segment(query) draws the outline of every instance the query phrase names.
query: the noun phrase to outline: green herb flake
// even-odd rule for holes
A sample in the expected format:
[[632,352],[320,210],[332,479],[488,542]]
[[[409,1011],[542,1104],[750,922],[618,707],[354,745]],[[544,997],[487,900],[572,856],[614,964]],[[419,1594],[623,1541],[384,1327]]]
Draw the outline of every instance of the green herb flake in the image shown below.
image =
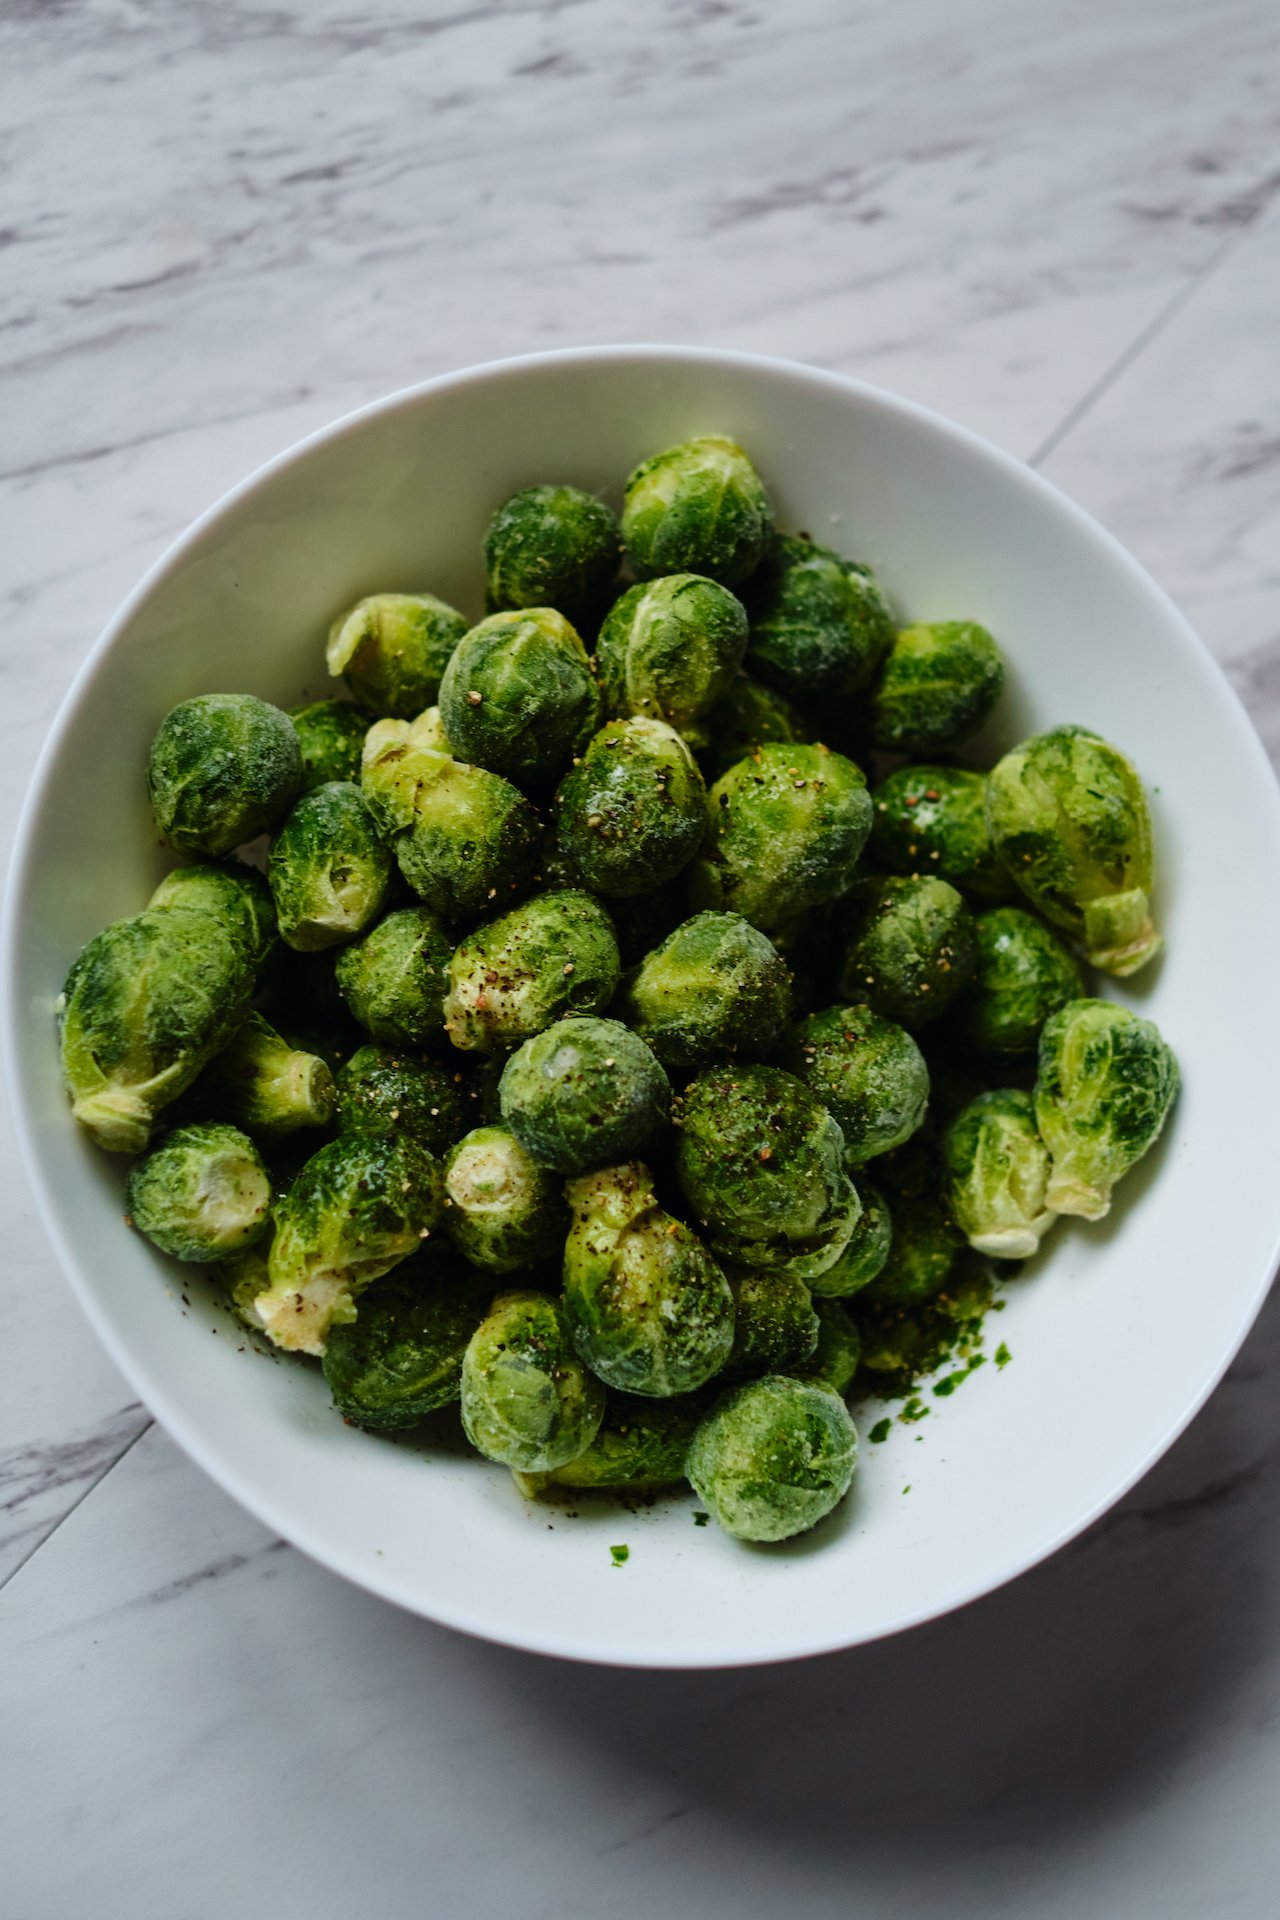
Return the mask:
[[708,1513],[703,1511],[695,1511],[693,1515],[694,1524],[698,1527],[705,1527],[709,1522],[710,1517]]
[[911,1490],[911,1485],[910,1483],[902,1489],[903,1495],[908,1494]]
[[621,1567],[629,1560],[629,1548],[625,1545],[615,1545],[610,1547],[610,1551],[612,1558],[612,1564],[616,1567]]
[[902,1422],[908,1424],[917,1422],[928,1415],[930,1410],[923,1402],[918,1395],[912,1395],[907,1401],[902,1410],[900,1417]]
[[887,1438],[891,1429],[891,1420],[886,1417],[877,1422],[871,1429],[868,1435],[869,1443],[877,1445],[883,1443]]
[[1010,1361],[1012,1357],[1006,1344],[1002,1342],[997,1349],[994,1358],[998,1369],[1003,1369]]

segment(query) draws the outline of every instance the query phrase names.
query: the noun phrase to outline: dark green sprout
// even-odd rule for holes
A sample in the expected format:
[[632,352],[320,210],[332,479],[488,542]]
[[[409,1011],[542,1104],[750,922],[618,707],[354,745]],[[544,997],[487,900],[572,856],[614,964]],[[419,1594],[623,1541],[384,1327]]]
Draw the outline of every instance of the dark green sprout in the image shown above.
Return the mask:
[[242,863],[198,860],[187,866],[175,868],[160,882],[147,904],[148,910],[172,908],[216,914],[226,930],[242,940],[255,967],[260,967],[278,948],[278,932],[274,903],[265,876],[255,868]]
[[71,967],[58,1005],[63,1073],[77,1121],[108,1151],[139,1152],[146,1146],[156,1114],[191,1085],[207,1062],[230,1041],[243,1020],[255,988],[255,967],[246,945],[216,914],[173,907],[147,911],[109,926],[91,940]]
[[719,1526],[738,1538],[760,1542],[786,1539],[810,1529],[836,1506],[851,1484],[857,1456],[857,1433],[840,1396],[813,1382],[774,1375],[743,1384],[721,1398],[698,1428],[686,1462],[687,1477]]
[[586,885],[607,897],[629,898],[645,893],[679,875],[698,850],[707,828],[707,797],[704,782],[690,751],[677,733],[662,721],[640,717],[609,722],[593,739],[561,784],[555,800],[555,820],[562,849]]
[[834,1119],[801,1082],[775,1068],[759,1065],[711,1069],[692,1082],[677,1106],[677,1171],[680,1184],[715,1253],[744,1267],[789,1273],[806,1281],[833,1266],[851,1238],[861,1212],[858,1195],[845,1169],[843,1134]]
[[923,756],[955,748],[979,730],[991,713],[1002,689],[1004,669],[999,649],[987,630],[973,621],[913,625],[899,632],[872,688],[867,705],[871,742],[880,749]]
[[355,938],[382,912],[392,888],[393,856],[376,829],[373,813],[355,784],[338,780],[308,793],[291,811],[271,846],[268,874],[282,938],[299,951],[317,951]]
[[729,1276],[734,1304],[734,1339],[730,1355],[717,1378],[726,1384],[768,1373],[790,1373],[800,1371],[816,1352],[820,1323],[808,1286],[787,1274],[763,1273]]
[[485,1126],[467,1133],[450,1151],[445,1164],[446,1226],[457,1247],[469,1261],[493,1274],[505,1274],[558,1256],[570,1226],[559,1180],[547,1168],[537,1165],[506,1126]]
[[845,1306],[838,1299],[818,1298],[814,1302],[819,1324],[817,1345],[811,1358],[800,1367],[791,1369],[794,1376],[821,1386],[844,1399],[852,1387],[860,1361],[862,1344],[860,1331]]
[[732,767],[768,742],[807,743],[810,738],[809,726],[800,712],[782,697],[739,670],[727,692],[705,716],[709,744],[703,756],[703,770],[708,781],[716,781]]
[[554,608],[576,625],[591,619],[606,600],[619,569],[622,547],[621,531],[615,514],[597,497],[573,486],[534,485],[516,492],[495,512],[484,540],[487,612],[529,608]]
[[340,951],[335,967],[335,981],[352,1015],[373,1038],[392,1045],[422,1046],[443,1041],[444,1003],[453,944],[439,916],[428,907],[410,907],[388,913],[359,940]]
[[604,1419],[587,1449],[564,1466],[548,1474],[515,1474],[521,1492],[531,1499],[551,1484],[577,1489],[612,1489],[620,1491],[642,1491],[672,1485],[683,1479],[687,1452],[703,1410],[699,1399],[679,1397],[658,1400],[606,1388]]
[[685,572],[697,572],[731,587],[746,579],[759,564],[773,528],[772,508],[758,475],[742,448],[723,436],[703,436],[668,449],[642,462],[630,475],[626,487],[622,531],[636,576],[642,579]]
[[668,1121],[671,1088],[663,1068],[645,1043],[616,1020],[593,1017],[570,1017],[557,1021],[524,1043],[505,1065],[500,1094],[503,1120],[534,1161],[565,1175],[628,1158]]
[[953,1024],[966,1043],[991,1061],[1013,1063],[1034,1057],[1043,1023],[1064,1004],[1085,995],[1085,982],[1081,968],[1064,944],[1035,916],[1019,908],[1001,907],[977,916],[977,961],[971,978],[953,1005]]
[[834,899],[849,890],[870,828],[872,809],[864,774],[855,763],[823,747],[768,742],[717,781],[710,794],[711,821],[703,851],[691,868],[690,897],[695,907],[739,913],[768,933],[807,909]]
[[616,1016],[634,1030],[667,1068],[677,1071],[705,1066],[724,1052],[753,1058],[768,1053],[785,1023],[790,1009],[790,978],[785,964],[767,937],[737,914],[703,912],[687,920],[623,977],[614,1005]]
[[694,1233],[659,1207],[648,1168],[638,1161],[601,1169],[570,1180],[565,1187],[573,1221],[564,1253],[565,1312],[575,1347],[592,1371],[613,1388],[660,1398],[695,1390],[719,1371],[731,1351],[734,1327],[733,1297],[725,1275]]
[[933,1149],[915,1141],[882,1160],[877,1170],[883,1176],[892,1223],[892,1237],[888,1256],[877,1277],[862,1289],[862,1300],[906,1306],[935,1298],[944,1289],[953,1273],[966,1238],[957,1227],[943,1191],[943,1176]]
[[607,912],[591,895],[573,890],[537,896],[460,942],[450,961],[450,988],[445,1003],[445,1026],[455,1048],[490,1052],[513,1048],[566,1014],[602,1012],[613,996],[620,970],[616,942]]
[[297,796],[302,776],[301,750],[294,726],[285,712],[249,694],[199,696],[180,703],[164,718],[152,744],[146,785],[165,842],[180,852],[221,857],[276,826]]
[[521,785],[542,786],[555,779],[570,756],[582,753],[601,719],[599,691],[580,637],[565,618],[550,606],[493,614],[463,636],[439,687],[440,716],[453,754]]
[[523,1472],[549,1472],[567,1465],[590,1445],[602,1421],[605,1407],[605,1388],[589,1374],[575,1353],[561,1306],[544,1294],[533,1292],[500,1293],[468,1345],[463,1362],[461,1388],[462,1420],[468,1439],[486,1457]]
[[909,766],[893,773],[872,792],[874,811],[867,851],[870,858],[883,872],[905,876],[926,875],[945,880],[972,899],[984,903],[1003,903],[1017,898],[1017,889],[990,842],[985,821],[986,775],[966,769],[935,766]]
[[671,577],[633,587],[619,598],[601,627],[595,656],[606,713],[611,718],[644,717],[666,721],[695,749],[707,744],[706,716],[729,691],[744,657],[748,636],[747,612],[733,594],[713,580],[695,574],[677,573]]
[[1056,1212],[1100,1219],[1109,1211],[1112,1187],[1155,1144],[1179,1091],[1178,1061],[1153,1023],[1118,1005],[1095,999],[1080,999],[1069,1002],[1047,1021],[1040,1037],[1038,1077],[1034,1096],[1036,1124],[1052,1159],[1046,1204]]
[[299,707],[288,712],[297,733],[302,755],[302,784],[299,792],[305,794],[333,781],[359,781],[364,740],[370,724],[368,711],[348,701],[329,700]]
[[366,1045],[357,1050],[338,1072],[336,1084],[339,1133],[393,1137],[403,1134],[430,1153],[442,1158],[469,1127],[462,1094],[453,1074],[435,1062],[406,1051]]
[[200,1117],[225,1122],[264,1142],[303,1130],[327,1127],[337,1104],[331,1070],[323,1058],[289,1044],[261,1014],[250,1011],[231,1043],[213,1058],[186,1099],[199,1109]]
[[887,1262],[892,1242],[893,1227],[888,1205],[877,1187],[859,1171],[856,1184],[863,1210],[849,1243],[833,1265],[809,1280],[809,1286],[820,1311],[824,1299],[845,1299],[860,1291],[879,1276]]
[[952,1215],[974,1250],[995,1258],[1019,1260],[1032,1256],[1055,1216],[1045,1204],[1050,1158],[1037,1130],[1031,1094],[1013,1088],[987,1091],[965,1108],[949,1128],[942,1142],[943,1166]]
[[913,1031],[940,1017],[966,984],[976,965],[977,939],[974,917],[958,892],[944,880],[895,878],[867,882],[854,901],[840,991],[848,1000],[868,1004],[885,1018]]
[[355,1321],[330,1328],[323,1358],[324,1373],[336,1408],[349,1423],[378,1434],[406,1429],[460,1397],[463,1359],[467,1346],[486,1316],[493,1289],[479,1274],[439,1249],[411,1257],[362,1295]]
[[776,536],[751,583],[748,601],[751,631],[746,664],[757,678],[787,698],[818,707],[830,701],[842,701],[863,690],[896,638],[891,609],[871,570],[803,537]]
[[538,815],[520,791],[499,775],[404,741],[388,740],[364,764],[361,787],[381,833],[390,842],[404,878],[427,905],[445,916],[478,913],[513,890],[539,835]]
[[125,1209],[129,1222],[166,1253],[185,1262],[214,1262],[245,1248],[261,1237],[267,1227],[271,1190],[268,1174],[254,1143],[231,1125],[207,1124],[180,1128],[132,1164],[126,1184]]
[[847,1166],[853,1168],[904,1143],[923,1123],[930,1093],[929,1071],[918,1046],[906,1030],[864,1005],[835,1005],[792,1026],[773,1056],[774,1064],[801,1080],[832,1114],[844,1133]]
[[1087,959],[1105,971],[1124,977],[1147,963],[1163,944],[1150,918],[1149,898],[1154,882],[1153,824],[1138,771],[1122,752],[1081,726],[1062,726],[1028,740],[1005,756],[989,776],[986,803],[988,828],[1000,857],[1023,891],[1051,923],[1084,947]]
[[329,673],[342,676],[356,703],[372,716],[412,719],[437,700],[440,682],[454,650],[469,626],[465,616],[431,594],[380,593],[364,598],[334,621],[329,634],[326,657]]

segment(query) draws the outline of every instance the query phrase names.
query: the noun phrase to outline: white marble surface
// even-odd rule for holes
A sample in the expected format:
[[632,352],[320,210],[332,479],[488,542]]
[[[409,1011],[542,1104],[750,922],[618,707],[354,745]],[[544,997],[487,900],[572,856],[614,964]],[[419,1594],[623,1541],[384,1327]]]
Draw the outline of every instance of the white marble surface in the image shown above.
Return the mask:
[[[664,339],[758,348],[852,372],[934,405],[1030,459],[1115,529],[1184,605],[1280,750],[1280,379],[1273,341],[1280,290],[1280,122],[1275,83],[1280,17],[1260,0],[904,1],[893,7],[828,0],[519,0],[210,5],[204,0],[11,0],[0,8],[0,691],[0,800],[9,833],[41,740],[71,674],[117,601],[184,522],[259,460],[350,406],[412,380],[489,356],[591,340]],[[98,1348],[55,1270],[6,1134],[0,1284],[0,1822],[5,1909],[26,1920],[90,1911],[96,1920],[520,1910],[533,1916],[773,1914],[1259,1916],[1274,1912],[1280,1772],[1280,1314],[1270,1308],[1215,1398],[1167,1459],[1108,1519],[1051,1563],[961,1614],[890,1643],[790,1669],[684,1677],[581,1670],[489,1648],[395,1613],[273,1542],[175,1451]]]

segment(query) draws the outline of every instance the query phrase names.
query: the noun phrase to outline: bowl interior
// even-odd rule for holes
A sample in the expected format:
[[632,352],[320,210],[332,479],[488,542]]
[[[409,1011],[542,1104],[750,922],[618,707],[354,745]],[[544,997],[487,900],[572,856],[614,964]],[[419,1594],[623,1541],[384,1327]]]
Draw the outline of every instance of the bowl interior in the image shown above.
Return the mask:
[[[236,1497],[315,1558],[380,1594],[434,1618],[511,1644],[589,1659],[664,1666],[745,1664],[854,1644],[931,1616],[993,1587],[1069,1538],[1129,1486],[1189,1420],[1243,1339],[1272,1274],[1280,1216],[1280,1044],[1266,963],[1280,938],[1280,804],[1262,749],[1219,672],[1164,596],[1105,534],[1037,477],[957,428],[884,395],[796,366],[710,352],[601,350],[513,362],[432,383],[358,415],[271,464],[202,520],[143,584],[100,644],[69,698],[37,774],[11,882],[7,926],[9,1057],[22,1136],[49,1228],[74,1286],[117,1361],[183,1446]],[[78,1136],[60,1086],[52,1010],[70,959],[102,924],[140,908],[168,861],[156,844],[140,777],[152,733],[169,706],[193,693],[247,690],[286,705],[328,694],[322,644],[331,615],[366,591],[428,587],[478,617],[482,597],[481,536],[491,510],[517,486],[554,478],[600,491],[616,505],[629,468],[662,445],[714,430],[746,446],[774,496],[780,522],[874,565],[904,620],[974,617],[995,632],[1008,660],[1008,688],[989,734],[993,753],[1042,726],[1077,720],[1123,745],[1151,785],[1163,870],[1156,905],[1169,950],[1145,975],[1105,989],[1157,1020],[1181,1059],[1185,1091],[1158,1148],[1128,1182],[1106,1222],[1061,1224],[988,1323],[987,1352],[1004,1342],[1011,1364],[983,1366],[952,1399],[925,1398],[929,1416],[865,1450],[851,1497],[810,1536],[773,1548],[748,1548],[694,1522],[692,1496],[632,1512],[610,1503],[549,1512],[521,1501],[505,1471],[440,1445],[393,1444],[343,1426],[317,1368],[258,1352],[199,1271],[171,1264],[121,1226],[123,1166]],[[615,1568],[608,1548],[625,1541],[631,1557]]]

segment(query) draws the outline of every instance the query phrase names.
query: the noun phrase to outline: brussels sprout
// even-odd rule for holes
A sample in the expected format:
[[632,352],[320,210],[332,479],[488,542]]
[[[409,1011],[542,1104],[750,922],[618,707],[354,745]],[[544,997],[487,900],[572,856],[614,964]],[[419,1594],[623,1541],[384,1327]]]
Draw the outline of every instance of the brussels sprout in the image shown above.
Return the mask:
[[138,1152],[145,1148],[156,1113],[190,1086],[209,1059],[230,1041],[243,1019],[254,990],[254,965],[245,944],[215,914],[172,907],[147,911],[109,926],[91,940],[70,968],[58,1005],[63,1073],[77,1121],[108,1151]]
[[861,1201],[844,1167],[844,1143],[839,1125],[800,1081],[770,1066],[716,1068],[693,1080],[678,1106],[677,1173],[683,1192],[706,1229],[712,1250],[744,1266],[788,1273],[807,1281],[833,1265],[849,1242],[860,1217]]
[[548,1483],[578,1489],[610,1489],[640,1491],[671,1485],[683,1479],[686,1455],[704,1408],[697,1399],[677,1397],[657,1400],[606,1388],[604,1420],[588,1448],[564,1466],[546,1475],[516,1474],[517,1483],[525,1497],[535,1497]]
[[262,1235],[252,1244],[239,1252],[225,1257],[217,1263],[215,1272],[235,1316],[241,1324],[260,1334],[262,1329],[253,1309],[253,1301],[270,1287],[269,1253],[275,1225],[269,1211]]
[[878,1188],[860,1171],[856,1183],[862,1207],[862,1212],[849,1243],[834,1264],[807,1282],[820,1312],[824,1299],[847,1298],[865,1287],[883,1271],[889,1256],[893,1230],[889,1208]]
[[487,612],[529,608],[554,608],[574,623],[591,618],[607,597],[619,568],[623,541],[617,517],[601,500],[573,486],[536,485],[522,489],[509,498],[492,517],[484,540]]
[[463,1358],[468,1345],[485,1318],[493,1290],[482,1277],[438,1249],[409,1258],[362,1296],[355,1322],[330,1327],[322,1366],[336,1408],[349,1423],[376,1433],[405,1430],[460,1396]]
[[764,1273],[729,1276],[734,1305],[734,1333],[732,1349],[719,1377],[726,1383],[767,1373],[797,1372],[815,1353],[820,1322],[809,1290],[803,1281],[786,1274]]
[[1034,1056],[1043,1022],[1068,1001],[1082,997],[1086,989],[1082,971],[1071,953],[1042,922],[1020,908],[1002,907],[977,916],[977,959],[973,974],[953,1005],[954,1028],[982,1055],[999,1062],[1015,1062]]
[[922,1124],[929,1098],[929,1072],[919,1047],[906,1031],[866,1006],[834,1005],[792,1026],[773,1056],[773,1064],[802,1081],[840,1124],[845,1140],[846,1163],[851,1169],[905,1142]]
[[871,860],[886,873],[908,876],[926,874],[946,881],[971,898],[990,903],[1004,903],[1017,898],[1017,889],[991,844],[985,823],[986,776],[968,769],[911,765],[892,774],[873,791],[873,817],[867,851]]
[[954,748],[977,732],[992,712],[1003,686],[1003,664],[998,647],[986,629],[971,621],[913,625],[899,632],[870,692],[867,709],[872,744],[884,750],[921,755]]
[[558,1179],[547,1169],[536,1164],[507,1127],[485,1126],[468,1133],[451,1149],[445,1164],[446,1225],[458,1249],[475,1265],[497,1275],[558,1256],[570,1226]]
[[255,1298],[252,1311],[272,1340],[281,1348],[322,1355],[329,1327],[355,1319],[354,1299],[371,1283],[407,1257],[440,1222],[443,1212],[443,1170],[438,1160],[402,1136],[394,1139],[346,1134],[311,1156],[278,1206],[269,1263],[270,1288]]
[[147,781],[152,807],[165,840],[178,851],[220,857],[277,825],[300,789],[302,761],[298,737],[287,713],[251,695],[203,695],[180,703],[164,718],[152,744]]
[[941,1151],[950,1204],[956,1223],[975,1251],[997,1258],[1019,1260],[1031,1257],[1055,1217],[1044,1202],[1049,1174],[1049,1155],[1036,1129],[1032,1097],[1021,1090],[1001,1089],[986,1092],[964,1109],[945,1134]]
[[709,578],[680,572],[670,578],[636,586],[618,598],[601,628],[595,655],[606,712],[610,718],[644,717],[666,721],[694,748],[705,744],[709,734],[704,718],[729,691],[744,657],[748,635],[747,613],[735,596]]
[[302,758],[301,795],[335,781],[359,781],[364,740],[369,728],[368,714],[364,709],[347,701],[329,700],[291,709],[288,714],[298,735]]
[[503,1120],[533,1160],[564,1175],[627,1157],[663,1125],[669,1116],[670,1087],[664,1070],[645,1043],[615,1020],[572,1016],[556,1022],[524,1043],[507,1063],[500,1083]]
[[393,858],[376,830],[373,815],[356,785],[342,781],[329,783],[308,794],[294,807],[271,846],[269,880],[284,941],[299,951],[316,951],[354,938],[382,911],[391,890]]
[[998,853],[1023,891],[1050,922],[1084,946],[1089,961],[1120,977],[1133,973],[1153,957],[1163,943],[1150,918],[1149,899],[1154,880],[1153,825],[1137,769],[1117,748],[1082,727],[1062,726],[1028,740],[1005,756],[989,776],[986,800],[987,826]]
[[577,1352],[607,1385],[645,1396],[666,1397],[696,1389],[720,1370],[733,1347],[734,1300],[725,1276],[695,1234],[659,1207],[648,1168],[638,1161],[596,1170],[568,1181],[565,1191],[573,1219],[564,1254],[565,1313]]
[[446,916],[480,912],[499,894],[508,895],[539,835],[538,816],[523,795],[501,776],[406,742],[392,740],[383,744],[364,764],[361,787],[378,827],[391,844],[404,878],[429,907]]
[[267,1171],[253,1142],[230,1125],[193,1125],[170,1133],[163,1143],[132,1163],[126,1184],[127,1221],[173,1257],[186,1262],[215,1262],[259,1240],[267,1227],[271,1188]]
[[428,750],[452,754],[438,704],[427,709],[408,725],[407,737],[410,744]]
[[767,743],[717,781],[710,794],[711,823],[703,850],[691,869],[690,895],[693,906],[740,913],[767,933],[803,911],[841,896],[849,889],[871,824],[871,803],[863,773],[852,761],[821,746]]
[[402,1134],[430,1153],[443,1158],[468,1127],[461,1091],[450,1072],[433,1062],[401,1051],[365,1045],[355,1052],[338,1073],[336,1084],[339,1133],[392,1137]]
[[751,585],[748,604],[751,632],[746,661],[752,673],[783,696],[815,705],[848,698],[864,689],[896,637],[892,612],[871,570],[803,537],[776,536]]
[[1155,1143],[1180,1088],[1177,1060],[1154,1024],[1124,1008],[1096,999],[1079,999],[1067,1003],[1046,1022],[1040,1037],[1038,1077],[1034,1094],[1036,1125],[1053,1162],[1045,1198],[1052,1211],[1098,1220],[1108,1212],[1112,1187]]
[[391,911],[358,941],[342,949],[334,966],[337,986],[353,1016],[375,1039],[395,1045],[420,1047],[442,1039],[447,972],[453,944],[437,914],[425,906]]
[[812,1357],[802,1365],[788,1370],[796,1377],[810,1381],[844,1398],[852,1387],[861,1356],[862,1344],[860,1331],[845,1307],[836,1299],[820,1298],[813,1301],[819,1324],[816,1348]]
[[160,882],[147,904],[148,911],[173,907],[217,915],[226,929],[242,940],[255,966],[259,968],[278,946],[278,931],[274,904],[268,884],[259,870],[242,863],[199,861],[174,869]]
[[706,730],[711,740],[703,759],[705,776],[712,782],[767,742],[808,743],[811,733],[802,715],[787,701],[739,670],[725,695],[706,715]]
[[292,1047],[261,1014],[250,1011],[233,1040],[208,1065],[188,1097],[204,1117],[229,1123],[258,1139],[268,1140],[328,1125],[335,1109],[336,1095],[332,1074],[325,1060],[312,1053]]
[[885,1181],[893,1232],[888,1256],[876,1277],[862,1289],[862,1300],[905,1305],[934,1298],[947,1285],[965,1240],[956,1226],[942,1188],[942,1175],[933,1151],[924,1143],[916,1142],[884,1159],[878,1169]]
[[488,1458],[524,1472],[548,1472],[566,1465],[590,1445],[601,1423],[605,1405],[604,1387],[587,1372],[574,1352],[564,1314],[557,1302],[537,1292],[507,1292],[498,1296],[465,1351],[461,1385],[462,1421],[469,1440]]
[[722,1528],[741,1539],[760,1542],[783,1540],[808,1530],[831,1511],[849,1488],[856,1463],[857,1433],[841,1398],[810,1381],[773,1375],[743,1384],[721,1398],[697,1430],[686,1461],[687,1475],[707,1509]]
[[461,639],[441,682],[439,704],[444,729],[454,755],[523,785],[542,785],[555,778],[571,754],[581,753],[600,721],[600,696],[582,641],[567,619],[550,607],[494,614],[473,628]]
[[668,449],[640,463],[626,483],[622,530],[636,576],[645,579],[692,570],[731,587],[746,579],[759,564],[772,530],[772,509],[758,474],[741,448],[724,436],[703,436]]
[[701,1067],[725,1052],[750,1057],[767,1054],[785,1023],[790,1009],[789,971],[768,938],[737,914],[702,912],[685,921],[623,978],[613,1011],[652,1049],[664,1066],[674,1071]]
[[341,675],[357,704],[372,715],[412,719],[436,700],[442,676],[454,650],[469,626],[464,615],[431,594],[382,593],[364,598],[331,624],[325,660],[331,675]]
[[616,942],[607,912],[590,894],[568,890],[539,896],[484,927],[458,945],[449,963],[450,987],[445,1003],[445,1028],[456,1048],[491,1052],[513,1047],[569,1012],[592,1014],[602,1011],[612,998],[620,973]]
[[707,827],[707,796],[702,777],[688,747],[674,730],[661,721],[641,717],[609,722],[592,740],[577,765],[565,776],[555,799],[555,817],[561,845],[587,886],[606,896],[632,897],[674,878],[696,854]]
[[929,878],[891,878],[867,883],[856,899],[840,989],[850,1001],[865,1003],[882,1016],[914,1031],[942,1014],[969,980],[976,964],[977,940],[974,917],[958,892],[946,882]]

